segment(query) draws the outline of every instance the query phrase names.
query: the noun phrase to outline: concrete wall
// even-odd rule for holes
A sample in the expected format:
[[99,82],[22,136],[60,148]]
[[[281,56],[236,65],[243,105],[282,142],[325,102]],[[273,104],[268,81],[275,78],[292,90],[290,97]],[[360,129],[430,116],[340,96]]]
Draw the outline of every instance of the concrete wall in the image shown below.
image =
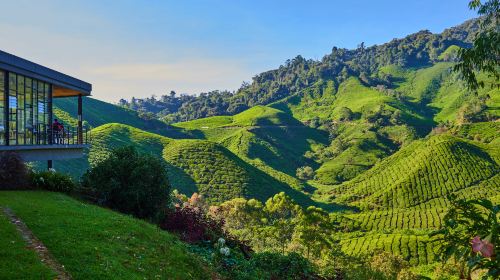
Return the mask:
[[83,156],[83,151],[88,145],[34,145],[32,146],[0,146],[0,151],[12,151],[16,152],[26,161],[34,161],[57,160],[61,160],[68,159],[79,158]]

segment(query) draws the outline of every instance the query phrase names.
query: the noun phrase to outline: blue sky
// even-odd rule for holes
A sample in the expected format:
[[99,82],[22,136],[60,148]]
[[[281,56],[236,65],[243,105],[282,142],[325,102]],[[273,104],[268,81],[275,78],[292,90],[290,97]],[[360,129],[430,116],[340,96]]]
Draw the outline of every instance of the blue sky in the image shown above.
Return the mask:
[[425,29],[436,33],[476,16],[474,12],[467,9],[468,0],[432,0],[410,1],[397,0],[321,1],[269,0],[237,1],[146,0],[140,1],[112,0],[61,1],[57,0],[29,1],[22,0],[10,1],[1,0],[3,14],[0,18],[1,49],[92,83],[94,87],[93,95],[98,99],[115,102],[120,98],[145,97],[153,94],[160,95],[171,90],[191,94],[217,89],[236,90],[243,81],[250,81],[255,74],[277,67],[286,60],[300,54],[306,58],[321,59],[333,46],[353,48],[363,41],[367,45],[379,44]]

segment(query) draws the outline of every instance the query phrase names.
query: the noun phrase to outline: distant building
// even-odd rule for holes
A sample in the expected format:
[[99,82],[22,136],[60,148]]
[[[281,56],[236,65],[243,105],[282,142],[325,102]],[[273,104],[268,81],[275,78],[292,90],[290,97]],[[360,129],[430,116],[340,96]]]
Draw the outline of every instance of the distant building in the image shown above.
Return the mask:
[[[5,52],[0,51],[0,151],[14,151],[19,153],[24,160],[29,161],[47,160],[50,168],[53,160],[67,159],[81,157],[84,149],[88,143],[88,133],[82,126],[82,97],[91,95],[92,85],[85,82]],[[53,105],[54,98],[78,98],[77,107],[78,116],[77,125],[73,127],[66,123],[54,126]]]

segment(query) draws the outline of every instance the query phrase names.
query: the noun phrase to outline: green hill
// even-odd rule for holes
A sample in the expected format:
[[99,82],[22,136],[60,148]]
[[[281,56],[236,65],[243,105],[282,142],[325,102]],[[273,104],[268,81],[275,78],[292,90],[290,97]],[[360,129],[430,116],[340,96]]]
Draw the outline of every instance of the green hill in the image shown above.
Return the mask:
[[54,162],[55,168],[60,172],[69,173],[78,178],[94,163],[107,156],[110,150],[116,147],[134,145],[140,152],[163,158],[167,164],[167,169],[172,186],[182,192],[189,195],[195,192],[203,193],[212,202],[222,202],[237,197],[255,198],[263,200],[279,192],[284,191],[305,205],[315,204],[307,196],[241,159],[222,146],[206,140],[177,140],[141,130],[124,124],[110,123],[96,128],[92,130],[93,139],[91,147],[86,153],[84,158]]
[[[257,106],[234,116],[225,116],[213,117],[175,124],[173,125],[181,127],[200,135],[207,140],[218,143],[225,147],[235,155],[267,176],[271,177],[274,184],[285,185],[303,193],[311,193],[315,189],[305,182],[295,177],[297,168],[304,166],[312,166],[317,168],[318,164],[305,155],[320,146],[328,144],[327,132],[306,126],[291,116],[279,110],[263,106]],[[297,192],[285,191],[295,199],[302,202],[304,195]]]
[[256,106],[251,108],[233,116],[218,116],[199,119],[191,121],[177,123],[173,126],[184,128],[193,129],[206,129],[226,127],[268,126],[280,126],[301,125],[300,122],[289,115],[279,110],[265,106]]
[[[80,202],[61,194],[44,192],[5,192],[0,192],[0,207],[8,207],[23,221],[54,257],[74,279],[207,279],[211,279],[211,274],[207,265],[195,255],[188,252],[188,247],[169,233],[158,230],[154,225],[102,208]],[[8,237],[9,243],[0,250],[0,279],[26,279],[31,276],[35,279],[52,279],[53,272],[43,267],[31,251],[25,252],[17,232],[13,231],[12,224],[5,224],[5,218],[0,211],[0,228],[7,229],[7,236],[0,234],[0,244]]]
[[211,142],[202,140],[178,140],[166,146],[163,152],[164,157],[171,167],[169,169],[169,177],[174,187],[183,192],[191,193],[197,191],[206,195],[210,202],[222,202],[237,197],[245,197],[256,198],[260,200],[264,200],[277,193],[286,189],[286,185],[282,184],[263,172],[255,168],[242,160],[223,147]]
[[415,206],[460,190],[471,187],[491,178],[500,171],[498,153],[478,143],[473,143],[449,136],[434,136],[427,140],[416,141],[389,157],[373,168],[353,180],[342,185],[334,190],[340,200],[348,201],[364,207],[375,208],[405,208]]
[[[119,123],[128,125],[147,131],[153,132],[161,135],[173,137],[189,137],[184,135],[181,130],[175,129],[158,120],[148,120],[141,118],[137,112],[135,111],[95,99],[88,97],[83,97],[83,120],[91,127],[97,127],[109,123]],[[77,98],[59,98],[54,100],[54,117],[61,119],[65,123],[76,126],[77,118]]]

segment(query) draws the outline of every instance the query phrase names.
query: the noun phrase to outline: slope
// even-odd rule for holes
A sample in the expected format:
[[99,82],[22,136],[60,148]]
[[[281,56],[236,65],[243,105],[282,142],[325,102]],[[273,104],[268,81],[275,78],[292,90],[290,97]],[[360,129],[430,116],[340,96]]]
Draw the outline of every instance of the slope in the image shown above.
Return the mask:
[[0,279],[54,279],[55,274],[41,262],[36,253],[29,249],[15,227],[2,212],[4,212],[0,209],[0,237],[0,259]]
[[[438,135],[425,140],[416,141],[384,160],[373,168],[353,180],[341,185],[332,192],[336,194],[338,200],[349,202],[365,208],[404,208],[411,207],[431,201],[437,198],[442,198],[451,193],[474,186],[491,178],[500,171],[498,152],[496,148],[474,143],[450,136],[444,135]],[[499,184],[496,178],[492,184]]]
[[[183,134],[181,130],[175,129],[160,121],[154,119],[148,120],[141,118],[137,112],[132,110],[121,107],[95,99],[88,97],[83,97],[83,118],[85,123],[92,127],[97,127],[109,123],[119,123],[128,125],[147,131],[153,132],[162,135],[176,138],[177,137],[189,137]],[[65,123],[75,126],[77,119],[77,98],[59,98],[54,100],[54,117],[61,119]]]
[[218,143],[225,147],[240,158],[263,172],[268,174],[276,180],[297,190],[310,193],[313,189],[306,183],[295,178],[296,169],[302,166],[310,166],[317,167],[317,162],[305,156],[308,152],[328,143],[326,132],[306,126],[288,114],[273,108],[262,106],[257,106],[234,116],[227,116],[213,117],[175,124],[174,125],[194,131],[210,141]]
[[[275,194],[281,191],[292,192],[287,186],[274,179],[268,175],[245,162],[223,147],[211,142],[203,140],[178,140],[166,146],[163,152],[163,156],[169,164],[169,177],[173,185],[183,192],[190,193],[197,191],[206,195],[208,200],[212,202],[222,202],[237,197],[255,198],[263,201]],[[296,194],[292,196],[298,198]]]
[[[175,237],[165,231],[160,231],[154,226],[145,222],[102,208],[80,202],[61,194],[44,192],[0,192],[0,207],[10,207],[14,212],[47,247],[51,254],[61,263],[74,279],[153,279],[158,278],[167,279],[209,279],[211,274],[206,265],[196,256],[188,252],[188,248]],[[0,263],[4,264],[9,259],[4,259],[5,255],[0,255]],[[39,273],[32,268],[24,273]],[[40,279],[43,274],[27,276]],[[1,279],[7,275],[0,275]]]
[[77,159],[53,162],[57,171],[71,174],[74,178],[78,178],[92,165],[107,157],[111,149],[123,146],[133,145],[142,153],[148,154],[164,159],[166,164],[168,175],[173,187],[186,194],[190,195],[194,192],[205,194],[210,202],[219,203],[237,197],[249,197],[264,200],[277,193],[284,191],[305,205],[315,204],[307,196],[293,189],[237,157],[224,147],[215,143],[203,140],[185,139],[179,140],[144,131],[124,124],[110,123],[98,127],[92,130],[93,140],[90,148],[82,159]]

